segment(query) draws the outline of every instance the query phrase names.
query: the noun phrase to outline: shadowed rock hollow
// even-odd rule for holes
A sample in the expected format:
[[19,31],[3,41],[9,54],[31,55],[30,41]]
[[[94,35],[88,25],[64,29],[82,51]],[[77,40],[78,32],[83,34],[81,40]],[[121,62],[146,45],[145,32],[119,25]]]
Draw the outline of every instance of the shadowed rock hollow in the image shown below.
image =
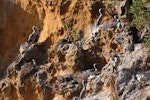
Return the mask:
[[[0,65],[1,69],[0,73],[1,77],[0,84],[0,99],[5,100],[150,100],[150,50],[144,47],[143,43],[136,42],[138,38],[134,39],[134,32],[129,24],[130,17],[127,13],[129,8],[132,3],[126,0],[120,1],[110,1],[105,0],[101,1],[97,0],[88,0],[84,1],[78,0],[25,0],[1,0],[0,3],[1,6],[0,11],[2,12],[0,18],[1,25],[0,26],[0,49]],[[28,36],[32,32],[31,28],[33,25],[41,28],[41,33],[38,42],[27,42]],[[99,8],[102,8],[102,17],[100,17]],[[114,19],[114,15],[118,14],[118,20]]]

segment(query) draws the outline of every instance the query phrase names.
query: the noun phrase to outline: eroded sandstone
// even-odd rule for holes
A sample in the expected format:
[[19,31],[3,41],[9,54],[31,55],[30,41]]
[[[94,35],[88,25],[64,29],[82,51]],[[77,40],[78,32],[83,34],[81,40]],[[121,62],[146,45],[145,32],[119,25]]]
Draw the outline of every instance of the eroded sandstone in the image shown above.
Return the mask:
[[[133,36],[133,32],[129,24],[127,14],[129,6],[133,3],[126,0],[120,1],[105,2],[88,0],[86,1],[73,0],[75,1],[65,0],[52,0],[48,1],[34,0],[15,0],[14,2],[8,1],[0,1],[3,6],[0,10],[5,9],[6,16],[2,16],[1,22],[7,21],[5,24],[0,26],[1,31],[0,38],[4,42],[1,47],[0,56],[1,61],[1,65],[0,96],[1,100],[75,100],[145,100],[149,100],[150,96],[150,50],[144,47],[143,43],[137,41]],[[31,31],[31,25],[40,26],[42,29],[38,42],[33,43],[27,42],[27,38]],[[97,19],[99,16],[99,8],[102,8],[102,18],[101,23],[97,24]],[[113,14],[117,14],[120,21],[114,21]],[[108,22],[116,22],[111,27],[107,28]],[[12,12],[8,13],[9,9],[6,6],[12,7]],[[7,43],[7,37],[12,37],[8,40],[13,42],[11,43]],[[12,32],[16,35],[17,39],[14,39]],[[110,3],[114,6],[109,10]],[[27,35],[22,36],[26,31]],[[118,23],[121,25],[118,29]],[[16,15],[20,12],[20,16]],[[8,45],[8,49],[4,47]],[[114,4],[118,3],[118,5]]]

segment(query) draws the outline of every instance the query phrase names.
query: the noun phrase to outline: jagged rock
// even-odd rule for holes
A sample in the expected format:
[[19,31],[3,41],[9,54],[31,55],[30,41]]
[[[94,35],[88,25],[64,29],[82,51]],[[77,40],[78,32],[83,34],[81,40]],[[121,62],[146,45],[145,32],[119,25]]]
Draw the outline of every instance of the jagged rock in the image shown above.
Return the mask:
[[133,1],[124,0],[119,3],[118,11],[117,11],[119,15],[123,18],[126,18],[128,13],[128,9],[129,9],[131,4],[129,3]]
[[0,97],[2,100],[3,96],[4,95],[10,96],[11,90],[12,88],[9,83],[5,80],[1,80],[0,85]]
[[22,85],[26,83],[27,82],[25,82],[27,78],[34,75],[34,72],[35,74],[38,68],[38,66],[37,65],[32,63],[33,62],[28,62],[30,63],[25,63],[22,67],[21,65],[21,69],[18,73],[18,77],[20,80],[20,85]]
[[46,87],[47,84],[46,83],[48,80],[48,76],[46,71],[43,71],[41,70],[36,73],[37,75],[36,80],[38,84],[38,85],[41,89],[41,90],[45,91],[45,90],[47,86]]
[[[12,0],[0,0],[0,11],[2,12],[0,15],[0,22],[5,24],[0,25],[0,40],[4,42],[0,42],[0,55],[3,63],[0,64],[1,68],[0,74],[4,72],[4,76],[0,78],[0,99],[5,100],[70,100],[72,99],[85,100],[136,100],[149,99],[150,79],[150,59],[149,50],[144,47],[142,43],[138,42],[135,43],[134,35],[135,31],[133,31],[129,24],[128,19],[123,19],[121,18],[126,17],[131,1],[123,0],[124,1],[116,0],[101,0],[103,1],[95,0],[88,0],[84,1],[80,0],[51,0],[47,1],[37,0],[17,0],[16,2],[12,2]],[[38,42],[33,44],[25,42],[28,34],[31,25],[34,25],[42,27],[42,31],[40,36]],[[114,22],[110,19],[116,14],[119,15],[119,22],[108,25],[109,21]],[[103,17],[99,16],[98,8],[102,8]],[[109,27],[116,30],[103,31],[103,29],[108,29]],[[98,65],[95,71],[92,65],[96,63]],[[117,59],[112,59],[114,55],[117,55]],[[82,89],[85,94],[82,99]],[[85,81],[85,87],[81,83]],[[18,51],[21,53],[16,57]],[[8,64],[7,74],[5,73]],[[8,62],[13,62],[9,66]],[[100,27],[104,25],[106,27]],[[20,51],[19,49],[20,44]]]
[[99,93],[95,95],[92,95],[82,100],[111,100],[111,98],[113,98],[111,94],[107,92],[103,92],[105,93]]
[[[142,62],[146,60],[144,59],[149,59],[149,56],[145,56],[146,52],[145,50],[140,47],[142,46],[136,45],[135,46],[136,49],[129,55],[128,54],[124,56],[125,57],[121,60],[123,60],[121,65],[117,66],[119,67],[119,71],[118,76],[116,80],[116,88],[120,97],[121,100],[127,99],[131,100],[133,99],[131,95],[134,95],[138,93],[139,96],[140,94],[140,90],[142,90],[148,88],[149,88],[149,80],[150,80],[147,75],[149,75],[149,69],[147,70],[143,70],[144,68],[142,67],[146,67],[146,62]],[[144,85],[143,82],[146,82]],[[144,71],[144,75],[143,73]]]
[[[56,49],[55,54],[57,54],[58,59],[57,61],[57,65],[61,65],[61,68],[65,68],[62,66],[68,66],[76,70],[78,66],[79,67],[82,63],[80,60],[83,56],[83,54],[81,50],[81,48],[80,48],[76,45],[72,43],[69,43],[61,41],[62,42],[59,42],[56,46],[55,51]],[[62,62],[63,62],[63,64],[59,63]]]
[[19,50],[22,58],[23,56],[24,58],[24,54],[32,48],[31,46],[32,44],[26,42],[26,43],[20,45],[20,49]]
[[25,44],[21,44],[20,48],[21,58],[19,58],[19,61],[17,65],[16,64],[16,69],[19,70],[20,70],[20,67],[26,62],[28,62],[32,60],[33,59],[35,59],[37,64],[43,63],[47,61],[42,59],[46,59],[44,57],[48,56],[47,55],[47,53],[43,51],[47,51],[41,48],[45,46],[44,44],[31,44],[26,42]]
[[58,81],[64,83],[64,82],[68,82],[72,80],[73,80],[73,76],[74,75],[71,74],[67,75],[59,76],[57,79]]
[[87,90],[86,88],[87,94],[87,98],[88,96],[88,95],[92,95],[98,93],[98,91],[99,91],[103,88],[101,87],[103,84],[101,81],[100,75],[95,75],[97,76],[89,76],[87,80],[87,85],[86,86]]
[[78,96],[79,92],[81,88],[80,84],[76,81],[74,79],[72,74],[67,75],[69,74],[61,76],[60,75],[57,79],[57,81],[55,85],[55,92],[59,94],[63,94],[65,97],[66,98],[73,98],[74,96]]
[[133,2],[133,0],[127,1],[129,0],[125,0],[119,1],[121,0],[116,0],[108,1],[110,0],[106,0],[102,2],[105,4],[107,13],[111,15],[118,14],[120,18],[127,18],[128,16],[129,9],[131,5]]
[[7,71],[7,75],[8,77],[12,77],[16,72],[15,71],[15,67],[18,63],[15,61],[13,62],[8,66]]

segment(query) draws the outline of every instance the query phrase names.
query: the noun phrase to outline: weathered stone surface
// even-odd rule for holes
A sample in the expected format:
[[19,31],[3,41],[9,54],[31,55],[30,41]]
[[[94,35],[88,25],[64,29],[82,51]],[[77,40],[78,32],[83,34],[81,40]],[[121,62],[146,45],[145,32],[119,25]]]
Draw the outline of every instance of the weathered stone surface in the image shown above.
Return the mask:
[[[2,15],[0,19],[0,23],[7,22],[0,26],[0,40],[4,41],[0,43],[0,65],[1,69],[0,74],[5,73],[0,78],[0,99],[5,100],[78,100],[149,100],[150,96],[150,50],[143,45],[136,36],[136,31],[133,31],[128,22],[128,19],[123,18],[127,16],[128,8],[132,2],[125,0],[122,1],[118,0],[105,0],[101,1],[97,0],[88,0],[84,1],[74,0],[50,0],[46,1],[38,0],[15,0],[15,2],[4,0],[0,2],[0,9]],[[38,42],[34,43],[30,43],[26,42],[32,26],[33,25],[42,27],[42,31]],[[105,31],[103,27],[114,20],[113,15],[118,13],[119,17],[118,22],[109,26],[113,29],[108,30],[107,28]],[[102,18],[101,23],[95,24],[99,15],[98,9],[102,8]],[[11,6],[12,12],[9,10]],[[22,42],[21,39],[25,39]],[[81,96],[83,92],[85,94]]]

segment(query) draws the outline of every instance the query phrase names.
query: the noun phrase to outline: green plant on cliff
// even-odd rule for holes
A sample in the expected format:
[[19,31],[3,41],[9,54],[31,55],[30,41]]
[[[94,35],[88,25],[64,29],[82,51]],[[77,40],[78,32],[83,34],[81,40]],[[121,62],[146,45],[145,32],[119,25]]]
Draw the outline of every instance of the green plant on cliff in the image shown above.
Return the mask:
[[138,30],[142,29],[145,25],[150,25],[150,7],[149,9],[150,5],[149,7],[150,3],[150,0],[135,0],[133,3],[133,4],[130,9],[130,13],[134,14],[133,15],[133,21],[131,22],[131,26],[133,26],[137,28]]
[[[133,19],[131,23],[131,26],[136,27],[139,31],[143,28],[147,26],[150,26],[150,0],[135,0],[132,5],[130,9],[130,14],[131,12],[132,16]],[[144,42],[146,46],[150,46],[150,40],[149,42],[150,36],[150,35],[146,35],[148,36],[144,39]]]

